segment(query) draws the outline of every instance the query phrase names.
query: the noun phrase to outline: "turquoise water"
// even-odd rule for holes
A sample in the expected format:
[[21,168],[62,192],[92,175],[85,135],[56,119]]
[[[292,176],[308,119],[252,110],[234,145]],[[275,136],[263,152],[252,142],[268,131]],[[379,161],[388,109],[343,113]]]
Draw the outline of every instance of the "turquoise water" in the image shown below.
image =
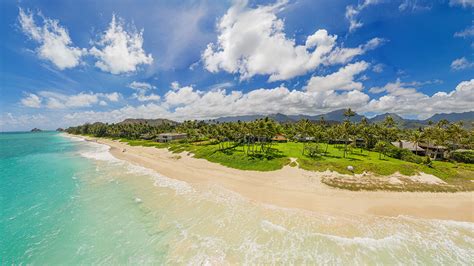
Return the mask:
[[51,132],[36,133],[0,133],[0,255],[2,263],[63,264],[209,264],[218,265],[239,263],[256,264],[316,263],[321,264],[470,264],[474,259],[474,225],[470,223],[449,221],[417,219],[410,217],[343,216],[337,217],[260,205],[224,189],[210,185],[199,187],[165,177],[151,171],[113,158],[105,146]]
[[1,151],[0,156],[0,203],[2,210],[0,224],[0,254],[3,262],[44,263],[78,263],[123,262],[144,259],[157,261],[166,249],[150,250],[141,242],[150,239],[139,209],[128,196],[129,191],[126,187],[112,183],[102,186],[95,186],[93,182],[100,179],[104,173],[99,171],[93,161],[81,156],[78,152],[87,148],[83,143],[62,137],[55,133],[34,133],[0,134]]

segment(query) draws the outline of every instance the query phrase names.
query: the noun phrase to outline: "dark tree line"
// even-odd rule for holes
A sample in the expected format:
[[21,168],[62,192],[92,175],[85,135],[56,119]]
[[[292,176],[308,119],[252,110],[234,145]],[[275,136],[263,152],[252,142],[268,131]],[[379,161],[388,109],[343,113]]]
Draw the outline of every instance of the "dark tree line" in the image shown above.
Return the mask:
[[145,122],[132,124],[106,124],[102,123],[86,124],[66,129],[67,133],[91,135],[101,137],[123,138],[134,140],[138,139],[155,140],[160,133],[171,132],[187,133],[187,142],[210,141],[216,143],[220,150],[230,149],[240,146],[247,155],[266,154],[271,152],[273,143],[272,138],[279,133],[285,136],[290,140],[304,142],[302,153],[311,156],[325,156],[330,144],[342,145],[344,158],[355,149],[379,151],[381,158],[391,146],[390,142],[401,140],[407,140],[416,144],[425,143],[435,146],[444,146],[451,150],[463,148],[472,150],[474,141],[474,131],[465,129],[462,123],[451,123],[445,120],[433,123],[424,128],[414,129],[400,129],[391,117],[387,116],[382,123],[371,124],[365,118],[360,122],[354,123],[349,120],[355,113],[349,109],[344,113],[346,118],[342,123],[330,124],[323,119],[318,121],[301,120],[295,123],[278,123],[268,118],[260,119],[250,122],[238,122],[213,123],[202,121],[190,120],[174,125],[167,123],[151,126]]

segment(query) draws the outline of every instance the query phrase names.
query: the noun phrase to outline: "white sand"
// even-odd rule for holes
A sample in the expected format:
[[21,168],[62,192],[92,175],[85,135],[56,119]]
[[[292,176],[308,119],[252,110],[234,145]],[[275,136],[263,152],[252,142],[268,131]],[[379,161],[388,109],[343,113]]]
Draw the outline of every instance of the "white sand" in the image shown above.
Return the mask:
[[[186,153],[181,153],[179,157],[165,149],[159,149],[152,147],[130,146],[124,143],[105,139],[98,139],[97,142],[111,146],[110,152],[117,158],[154,170],[167,177],[184,181],[190,184],[207,184],[218,185],[235,192],[253,201],[288,208],[296,208],[325,213],[388,215],[387,216],[409,215],[418,217],[467,221],[474,222],[474,192],[442,193],[417,192],[355,191],[349,191],[333,188],[321,183],[321,178],[341,175],[330,171],[322,172],[313,172],[287,166],[279,170],[268,172],[246,171],[229,168],[203,159],[196,159]],[[412,178],[416,181],[432,184],[443,184],[443,181],[431,175],[423,174]],[[387,179],[397,183],[401,174],[395,174]]]

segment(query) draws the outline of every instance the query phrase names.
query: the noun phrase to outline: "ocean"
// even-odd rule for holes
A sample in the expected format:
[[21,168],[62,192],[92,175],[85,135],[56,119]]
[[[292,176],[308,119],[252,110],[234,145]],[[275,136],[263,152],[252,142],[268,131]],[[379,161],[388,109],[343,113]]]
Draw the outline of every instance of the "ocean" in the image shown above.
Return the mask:
[[405,216],[393,217],[369,216],[331,216],[301,210],[280,208],[249,201],[235,193],[213,185],[192,186],[184,182],[168,178],[150,170],[113,158],[106,146],[53,132],[34,133],[0,133],[0,264],[125,264],[138,265],[161,264],[208,264],[212,265],[241,264],[418,264],[470,265],[474,260],[474,223],[423,219]]

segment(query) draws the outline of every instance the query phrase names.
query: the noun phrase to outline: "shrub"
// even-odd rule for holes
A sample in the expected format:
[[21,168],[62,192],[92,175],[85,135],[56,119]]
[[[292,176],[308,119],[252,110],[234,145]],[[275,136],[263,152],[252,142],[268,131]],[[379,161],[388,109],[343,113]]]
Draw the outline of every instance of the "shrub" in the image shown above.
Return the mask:
[[387,145],[387,146],[385,150],[385,155],[389,156],[390,157],[402,160],[419,164],[423,161],[421,157],[416,155],[411,151],[406,149],[399,148],[395,146],[391,145]]
[[427,157],[424,157],[423,161],[422,161],[424,165],[429,166],[427,167],[432,167],[432,162],[429,156],[425,156]]
[[467,151],[457,152],[455,151],[451,153],[451,159],[452,159],[458,162],[469,163],[474,163],[474,151]]

